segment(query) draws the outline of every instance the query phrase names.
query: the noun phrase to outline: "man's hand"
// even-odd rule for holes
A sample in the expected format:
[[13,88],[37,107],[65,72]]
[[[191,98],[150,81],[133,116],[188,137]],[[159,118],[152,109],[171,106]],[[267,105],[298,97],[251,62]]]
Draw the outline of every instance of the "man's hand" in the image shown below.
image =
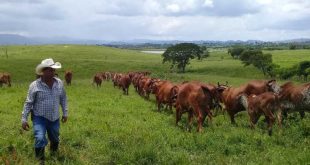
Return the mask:
[[29,131],[29,127],[30,129],[28,122],[23,122],[22,124],[22,128],[27,131]]
[[64,123],[68,122],[67,121],[67,118],[69,117],[66,116],[62,116],[62,120],[60,120]]

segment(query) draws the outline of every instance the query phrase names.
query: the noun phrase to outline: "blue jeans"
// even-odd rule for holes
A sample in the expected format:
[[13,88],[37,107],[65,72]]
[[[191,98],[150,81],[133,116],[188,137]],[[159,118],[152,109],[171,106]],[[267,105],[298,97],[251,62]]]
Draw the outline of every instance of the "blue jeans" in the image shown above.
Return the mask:
[[59,119],[55,121],[52,122],[45,118],[40,116],[33,116],[33,126],[35,141],[35,148],[39,148],[44,147],[48,144],[48,142],[45,135],[46,135],[46,131],[47,132],[49,140],[53,143],[58,143],[59,141],[59,130],[60,126]]

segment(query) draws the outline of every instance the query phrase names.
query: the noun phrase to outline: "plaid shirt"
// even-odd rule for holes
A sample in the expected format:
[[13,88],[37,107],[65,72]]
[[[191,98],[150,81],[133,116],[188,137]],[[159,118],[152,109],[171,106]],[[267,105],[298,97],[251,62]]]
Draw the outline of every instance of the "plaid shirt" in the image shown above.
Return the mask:
[[62,106],[63,116],[68,116],[67,100],[65,91],[61,80],[57,78],[54,78],[55,80],[53,84],[52,89],[45,83],[39,78],[30,84],[28,93],[27,98],[25,102],[22,114],[22,122],[26,122],[30,111],[32,111],[35,116],[41,116],[51,121],[55,121],[55,120],[59,119],[60,115],[59,114],[59,104]]

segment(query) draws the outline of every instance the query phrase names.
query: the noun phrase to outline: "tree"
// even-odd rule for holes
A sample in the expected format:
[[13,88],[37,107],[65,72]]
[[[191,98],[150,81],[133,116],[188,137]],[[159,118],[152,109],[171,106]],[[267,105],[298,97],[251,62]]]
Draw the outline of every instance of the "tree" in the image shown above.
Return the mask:
[[[307,75],[307,76],[310,75],[310,67],[306,69],[305,72]],[[307,82],[307,77],[306,80]]]
[[175,66],[184,73],[186,65],[188,65],[190,60],[196,57],[199,59],[203,58],[202,53],[203,55],[203,52],[199,46],[195,44],[191,43],[182,43],[175,45],[167,48],[167,49],[163,54],[163,63],[168,62],[172,63],[171,64],[171,68],[173,68]]
[[282,79],[286,80],[291,78],[296,74],[296,70],[293,68],[281,68],[279,71],[279,77]]
[[262,54],[264,53],[260,50],[255,49],[251,50],[247,50],[243,51],[241,55],[240,54],[240,59],[243,63],[245,67],[246,66],[252,65],[262,71],[264,75],[268,75],[267,74],[272,77],[274,76],[274,69],[279,66],[272,63],[272,55],[270,54]]
[[229,54],[234,58],[239,58],[239,57],[242,53],[242,52],[246,50],[246,48],[242,47],[232,47],[234,48],[229,48],[228,50],[228,54]]
[[198,57],[198,60],[203,60],[201,59],[205,58],[209,57],[209,51],[208,51],[206,46],[200,46],[200,50],[203,52],[201,56],[202,57]]
[[289,47],[290,50],[294,50],[298,47],[297,46],[296,44],[293,44],[289,45]]
[[280,66],[281,65],[279,65],[272,63],[266,67],[266,72],[269,76],[273,78],[276,77],[277,73],[278,69],[279,71]]
[[300,78],[302,76],[304,77],[304,81],[307,81],[307,78],[309,74],[308,70],[310,67],[310,61],[303,61],[301,62],[300,62],[298,67],[297,70],[297,74]]

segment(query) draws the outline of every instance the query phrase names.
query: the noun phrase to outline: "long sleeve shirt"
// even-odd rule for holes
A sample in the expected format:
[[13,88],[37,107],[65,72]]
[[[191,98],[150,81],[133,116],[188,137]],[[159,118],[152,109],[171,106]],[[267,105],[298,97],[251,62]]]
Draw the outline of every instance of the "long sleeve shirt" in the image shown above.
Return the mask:
[[60,118],[59,109],[59,105],[61,105],[63,114],[63,116],[68,116],[68,112],[67,101],[66,93],[62,82],[59,78],[54,78],[55,80],[53,84],[52,88],[51,88],[39,78],[30,84],[26,100],[23,108],[22,117],[22,122],[26,122],[29,114],[32,111],[35,116],[40,116],[45,118],[51,121],[55,121]]

